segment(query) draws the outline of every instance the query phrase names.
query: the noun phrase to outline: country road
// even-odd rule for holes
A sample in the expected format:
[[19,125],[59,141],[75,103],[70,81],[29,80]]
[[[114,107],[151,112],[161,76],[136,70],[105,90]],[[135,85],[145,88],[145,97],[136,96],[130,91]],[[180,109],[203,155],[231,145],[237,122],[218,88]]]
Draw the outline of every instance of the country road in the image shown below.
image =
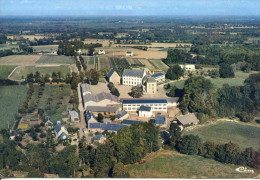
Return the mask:
[[84,114],[85,109],[84,108],[82,102],[81,91],[80,87],[81,83],[79,83],[77,89],[78,94],[79,104],[78,108],[80,112],[80,120],[79,125],[78,123],[80,129],[79,132],[79,138],[82,139],[84,135],[83,130],[85,127],[86,129],[86,124]]

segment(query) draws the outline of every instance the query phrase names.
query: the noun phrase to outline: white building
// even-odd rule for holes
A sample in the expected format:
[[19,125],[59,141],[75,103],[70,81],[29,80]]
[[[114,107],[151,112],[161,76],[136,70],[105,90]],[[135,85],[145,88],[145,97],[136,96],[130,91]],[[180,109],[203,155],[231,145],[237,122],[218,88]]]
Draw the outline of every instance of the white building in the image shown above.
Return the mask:
[[98,55],[102,55],[106,53],[105,52],[104,50],[99,50]]
[[151,117],[152,115],[152,111],[151,107],[147,106],[141,106],[139,109],[139,117]]
[[152,76],[156,81],[157,82],[161,82],[165,81],[165,74],[161,73],[155,73],[157,74],[153,74]]
[[72,122],[78,122],[79,120],[79,116],[77,112],[75,111],[69,111],[69,118],[70,118]]
[[133,70],[125,69],[123,73],[122,80],[122,84],[128,86],[133,86],[142,85],[142,81],[144,76],[146,75],[145,71],[139,70]]
[[131,51],[127,51],[126,54],[126,56],[133,56],[133,52]]
[[183,65],[179,65],[180,67],[186,71],[192,72],[195,71],[195,65],[191,64],[187,64]]
[[87,94],[91,94],[91,92],[89,84],[85,83],[81,84],[81,90],[82,96],[86,95]]
[[134,99],[123,99],[122,102],[123,107],[123,111],[138,111],[141,106],[147,106],[151,107],[151,110],[154,111],[158,111],[167,112],[167,108],[173,106],[177,106],[178,103],[177,102],[179,98],[175,97],[176,98],[158,99],[142,99],[138,98]]

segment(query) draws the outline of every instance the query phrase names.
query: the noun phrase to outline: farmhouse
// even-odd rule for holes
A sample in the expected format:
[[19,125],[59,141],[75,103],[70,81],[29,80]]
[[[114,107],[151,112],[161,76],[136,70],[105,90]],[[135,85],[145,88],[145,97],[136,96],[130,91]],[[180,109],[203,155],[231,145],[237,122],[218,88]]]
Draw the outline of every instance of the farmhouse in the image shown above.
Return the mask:
[[187,64],[183,65],[179,65],[180,67],[186,71],[192,72],[195,71],[195,65],[191,64]]
[[130,86],[134,86],[141,85],[142,83],[143,78],[146,74],[145,71],[137,70],[132,70],[126,69],[123,71],[123,75],[122,80],[123,85]]
[[46,116],[44,120],[44,124],[46,128],[47,126],[47,129],[52,128],[53,128],[53,123],[50,119],[50,117]]
[[108,81],[113,83],[116,84],[120,84],[120,79],[121,79],[119,75],[118,75],[116,71],[113,70],[115,69],[111,69],[107,75],[107,79]]
[[190,114],[179,116],[176,117],[178,122],[182,125],[184,126],[189,125],[193,125],[198,124],[199,120],[197,118],[194,113],[190,113]]
[[159,114],[157,115],[156,115],[154,119],[153,118],[152,122],[157,125],[162,126],[166,125],[166,119],[165,115],[161,115]]
[[95,116],[91,111],[87,111],[85,115],[86,120],[88,124],[88,127],[90,127],[90,123],[98,123],[98,122]]
[[106,139],[106,135],[94,135],[93,139],[95,140],[93,141],[96,141],[100,143],[104,143]]
[[126,56],[133,56],[133,52],[131,51],[127,51],[126,54]]
[[82,97],[87,94],[91,94],[91,92],[89,84],[85,83],[84,83],[82,84],[81,85],[81,91]]
[[68,132],[66,128],[62,125],[61,126],[61,122],[59,120],[55,126],[54,126],[56,137],[56,138],[60,140],[69,139]]
[[161,73],[155,73],[157,74],[153,74],[152,76],[156,81],[157,82],[161,82],[165,81],[165,74]]
[[152,115],[152,111],[151,107],[147,106],[141,106],[139,109],[139,117],[151,117]]
[[83,104],[86,110],[87,106],[106,106],[120,104],[118,97],[111,94],[109,93],[103,92],[96,95],[88,94],[87,94],[83,96]]
[[77,112],[75,111],[69,111],[69,117],[71,120],[71,122],[78,122],[79,120],[79,116]]

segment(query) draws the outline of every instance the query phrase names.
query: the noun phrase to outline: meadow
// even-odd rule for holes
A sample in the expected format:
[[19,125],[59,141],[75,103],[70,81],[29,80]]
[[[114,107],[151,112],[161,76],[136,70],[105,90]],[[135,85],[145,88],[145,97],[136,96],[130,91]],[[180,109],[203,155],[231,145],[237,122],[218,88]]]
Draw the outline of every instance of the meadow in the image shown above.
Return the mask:
[[39,52],[40,51],[41,53],[41,51],[45,52],[56,51],[58,50],[58,45],[45,45],[41,46],[30,46],[34,49],[32,50]]
[[0,66],[0,79],[7,79],[10,74],[14,69],[16,66],[1,65]]
[[33,73],[35,74],[36,71],[40,72],[41,75],[49,74],[50,76],[54,72],[56,73],[61,72],[61,76],[64,77],[69,73],[70,73],[70,68],[68,66],[62,65],[60,66],[55,66],[51,67],[51,66],[46,67],[26,66],[17,68],[13,74],[11,76],[12,79],[20,80],[26,77],[28,74]]
[[235,143],[239,145],[242,149],[244,149],[248,147],[252,147],[256,150],[260,149],[259,148],[260,127],[255,126],[236,122],[226,121],[217,121],[216,123],[212,124],[207,124],[200,126],[195,127],[189,130],[189,129],[184,130],[184,135],[191,134],[197,135],[204,141],[213,141],[213,142],[222,144],[227,143],[230,141]]
[[12,56],[1,57],[0,60],[0,65],[19,65],[23,66],[28,65],[34,65],[37,60],[42,56],[40,55],[10,55]]
[[19,48],[19,45],[3,44],[0,44],[0,50],[10,49],[15,48]]
[[73,57],[67,56],[61,56],[49,55],[45,55],[47,56],[43,56],[39,59],[38,60],[36,63],[37,64],[75,64],[75,61]]
[[[255,170],[255,174],[249,174],[239,173],[234,170],[240,166],[229,164],[223,164],[212,159],[209,159],[194,155],[187,155],[181,154],[177,152],[163,150],[147,155],[144,159],[144,163],[140,164],[134,164],[127,167],[130,173],[130,178],[250,178],[255,177],[259,174],[260,170]],[[247,169],[252,169],[251,167]]]
[[15,114],[19,113],[18,112],[18,109],[20,105],[24,100],[26,98],[27,88],[25,85],[17,85],[13,86],[0,86],[0,129],[9,127],[8,126],[8,121],[10,125],[11,126],[15,120]]

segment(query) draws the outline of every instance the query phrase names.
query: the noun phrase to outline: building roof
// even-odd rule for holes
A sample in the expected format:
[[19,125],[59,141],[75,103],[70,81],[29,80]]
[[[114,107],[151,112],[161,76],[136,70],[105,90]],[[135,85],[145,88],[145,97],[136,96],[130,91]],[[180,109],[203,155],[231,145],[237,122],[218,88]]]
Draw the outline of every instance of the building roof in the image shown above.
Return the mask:
[[195,115],[194,113],[191,113],[186,115],[180,116],[178,116],[176,117],[179,122],[183,125],[193,124],[197,124],[199,121]]
[[154,120],[152,122],[156,124],[165,124],[165,115],[156,115]]
[[139,99],[123,99],[122,102],[124,104],[143,104],[148,103],[146,104],[157,103],[167,103],[167,100],[165,99],[143,99],[137,98]]
[[65,135],[66,139],[69,139],[68,133],[67,135],[65,132],[63,132],[59,135],[58,139],[60,139],[60,140],[65,138],[63,138]]
[[103,123],[111,123],[111,120],[107,118],[105,118],[104,120],[103,118]]
[[94,140],[100,140],[102,136],[103,137],[106,138],[106,135],[94,135]]
[[44,123],[48,123],[46,122],[51,121],[49,116],[46,116],[44,120]]
[[139,77],[142,78],[144,73],[144,71],[140,70],[136,70],[124,69],[123,73],[123,77],[124,76]]
[[130,125],[133,124],[137,124],[137,125],[141,123],[144,123],[144,121],[131,120],[127,120],[125,118],[122,122],[122,124],[126,124]]
[[85,83],[83,84],[81,84],[81,89],[83,93],[86,92],[91,92],[89,84]]
[[104,130],[117,131],[121,129],[127,125],[120,124],[104,123],[90,123],[88,128],[91,129],[100,129]]
[[88,111],[97,112],[111,112],[109,113],[114,112],[118,112],[116,111],[120,108],[119,107],[113,106],[87,106],[86,110]]
[[179,99],[179,97],[173,97],[171,98],[167,98],[167,102],[170,103],[177,103]]
[[164,74],[160,72],[160,73],[153,74],[152,77],[156,78],[162,76],[166,75]]
[[14,136],[19,135],[19,131],[17,129],[15,130],[10,131],[12,132],[8,132],[8,133],[10,136]]
[[116,71],[115,72],[113,68],[112,68],[107,75],[108,79],[109,78],[115,73],[119,76]]
[[148,83],[156,83],[156,80],[152,77],[148,77],[146,81]]
[[108,99],[115,102],[119,102],[119,101],[118,97],[111,94],[109,93],[103,92],[95,95],[89,94],[84,95],[83,100],[84,98],[84,102],[93,101],[95,102],[99,102],[105,99]]
[[114,116],[119,119],[127,114],[127,113],[128,112],[124,111],[116,115]]
[[147,106],[141,106],[139,109],[139,111],[151,111],[151,107]]
[[87,121],[89,121],[89,119],[91,119],[92,116],[95,120],[96,119],[95,115],[90,111],[88,110],[85,115]]
[[79,118],[79,116],[77,112],[75,111],[69,111],[69,114],[71,118]]
[[55,130],[58,134],[60,132],[62,125],[59,123],[57,123],[54,127]]

